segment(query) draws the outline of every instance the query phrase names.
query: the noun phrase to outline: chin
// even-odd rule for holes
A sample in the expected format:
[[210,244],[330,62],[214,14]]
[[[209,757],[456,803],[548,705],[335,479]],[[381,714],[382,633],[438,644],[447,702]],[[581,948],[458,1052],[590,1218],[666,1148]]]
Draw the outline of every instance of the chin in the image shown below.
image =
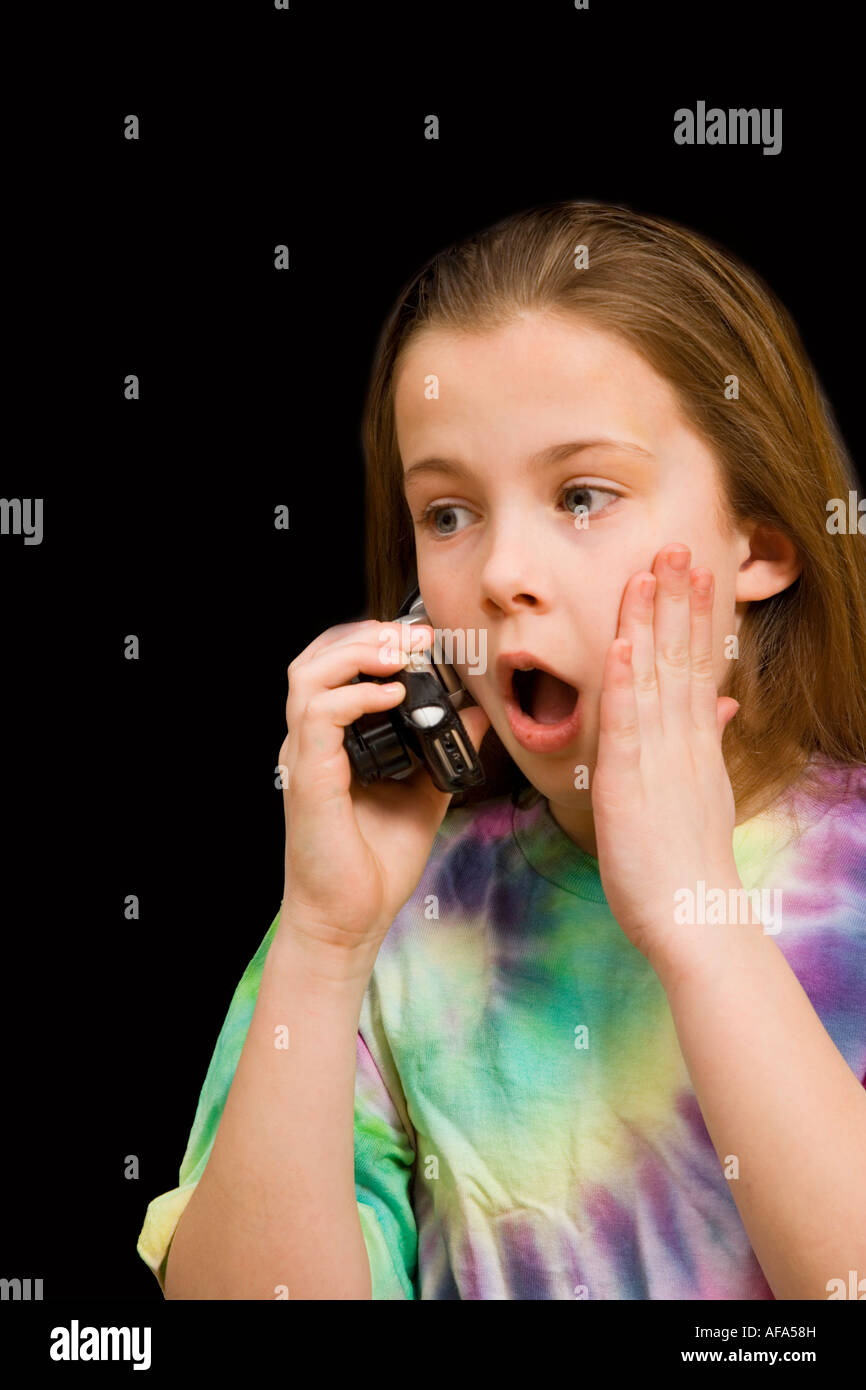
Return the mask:
[[498,734],[505,750],[532,786],[544,797],[560,804],[589,809],[591,805],[589,783],[592,768],[587,769],[585,776],[587,787],[574,787],[576,759],[569,756],[533,755],[522,749],[496,728]]

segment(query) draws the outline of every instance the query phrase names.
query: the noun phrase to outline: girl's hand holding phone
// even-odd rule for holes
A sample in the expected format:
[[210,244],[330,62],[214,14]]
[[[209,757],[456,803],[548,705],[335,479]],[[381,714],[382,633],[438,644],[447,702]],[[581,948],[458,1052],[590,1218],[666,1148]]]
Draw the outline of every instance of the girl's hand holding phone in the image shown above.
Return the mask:
[[[395,689],[370,681],[351,683],[356,674],[394,675],[407,664],[409,652],[432,645],[433,631],[429,626],[370,620],[334,626],[319,636],[290,664],[286,738],[278,756],[287,783],[283,792],[286,825],[285,888],[279,931],[286,926],[292,938],[332,959],[370,967],[394,917],[417,887],[452,794],[437,790],[423,764],[400,781],[385,779],[366,787],[354,778],[344,743],[344,728],[363,715],[397,707],[406,691],[400,682]],[[477,751],[489,725],[489,719],[479,705],[460,712],[460,716]]]

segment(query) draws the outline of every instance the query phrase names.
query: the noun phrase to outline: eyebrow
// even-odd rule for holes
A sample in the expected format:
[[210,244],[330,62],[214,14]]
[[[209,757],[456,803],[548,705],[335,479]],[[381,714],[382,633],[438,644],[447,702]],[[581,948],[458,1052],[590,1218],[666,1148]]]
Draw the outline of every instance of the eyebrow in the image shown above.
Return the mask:
[[[603,437],[590,439],[570,441],[550,446],[529,457],[528,466],[532,471],[552,466],[584,450],[603,447],[633,454],[638,457],[652,459],[656,456],[635,443]],[[473,471],[459,460],[432,456],[412,464],[405,472],[403,479],[404,488],[410,479],[427,472],[444,473],[459,477],[471,477]]]

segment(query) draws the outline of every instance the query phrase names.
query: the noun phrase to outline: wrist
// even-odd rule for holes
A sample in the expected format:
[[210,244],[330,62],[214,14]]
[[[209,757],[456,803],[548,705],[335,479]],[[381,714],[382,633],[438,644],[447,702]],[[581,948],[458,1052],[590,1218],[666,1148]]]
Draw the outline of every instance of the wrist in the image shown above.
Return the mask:
[[684,983],[710,983],[728,969],[741,970],[753,959],[756,950],[767,950],[767,937],[775,931],[771,925],[765,925],[738,877],[726,881],[717,878],[712,880],[713,886],[722,888],[726,902],[719,910],[728,914],[719,920],[699,920],[677,924],[676,928],[657,941],[647,955],[650,963],[668,995]]
[[361,942],[355,945],[338,945],[317,939],[313,933],[305,930],[303,923],[294,917],[281,915],[268,955],[280,968],[292,970],[302,975],[311,988],[339,992],[364,992],[375,964],[380,943]]

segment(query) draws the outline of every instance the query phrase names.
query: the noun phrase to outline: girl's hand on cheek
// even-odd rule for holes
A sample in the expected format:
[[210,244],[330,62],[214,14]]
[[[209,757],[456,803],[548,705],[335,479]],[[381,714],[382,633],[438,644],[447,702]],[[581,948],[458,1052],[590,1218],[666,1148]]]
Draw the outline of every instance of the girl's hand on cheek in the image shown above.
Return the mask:
[[[713,667],[712,616],[714,582],[709,569],[689,570],[690,552],[685,548],[685,568],[678,572],[668,564],[668,555],[684,548],[675,544],[658,553],[654,562],[655,592],[642,597],[642,584],[653,585],[645,572],[633,575],[626,586],[617,636],[607,652],[601,694],[598,751],[591,789],[596,842],[602,886],[612,913],[630,941],[655,965],[675,950],[683,934],[707,930],[700,926],[675,923],[675,893],[685,888],[697,893],[699,880],[723,890],[740,882],[731,845],[736,816],[734,798],[721,750],[722,732],[739,707],[733,699],[717,696]],[[631,663],[621,660],[631,642]],[[701,593],[690,580],[708,584]]]

